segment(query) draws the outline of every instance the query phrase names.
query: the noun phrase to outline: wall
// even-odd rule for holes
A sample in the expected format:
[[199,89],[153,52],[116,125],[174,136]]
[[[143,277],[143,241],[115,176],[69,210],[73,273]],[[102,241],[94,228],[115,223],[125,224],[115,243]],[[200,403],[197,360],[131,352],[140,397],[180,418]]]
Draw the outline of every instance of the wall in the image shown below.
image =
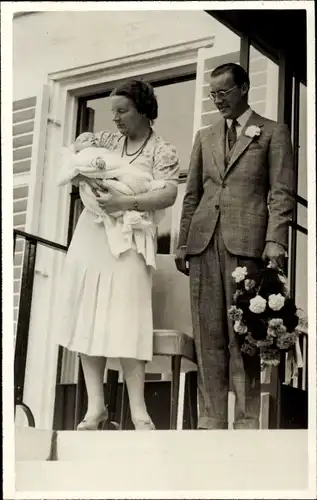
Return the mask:
[[127,55],[215,35],[220,41],[226,40],[225,49],[230,51],[231,38],[236,37],[204,11],[145,11],[127,11],[73,12],[69,11],[36,13],[14,19],[13,24],[13,94],[14,100],[36,95],[42,83],[46,81],[49,73],[125,56]]

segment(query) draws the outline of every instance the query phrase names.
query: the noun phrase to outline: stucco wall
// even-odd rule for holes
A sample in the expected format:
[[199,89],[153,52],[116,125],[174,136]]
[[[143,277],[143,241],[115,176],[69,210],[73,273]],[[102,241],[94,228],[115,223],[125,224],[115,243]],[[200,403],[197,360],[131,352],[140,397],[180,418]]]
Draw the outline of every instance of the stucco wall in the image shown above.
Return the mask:
[[104,11],[74,12],[68,11],[35,13],[31,15],[15,18],[13,22],[13,100],[36,95],[49,73],[126,56],[141,52],[212,36],[216,36],[216,43],[225,44],[225,52],[230,51],[230,44],[236,45],[236,36],[203,11]]

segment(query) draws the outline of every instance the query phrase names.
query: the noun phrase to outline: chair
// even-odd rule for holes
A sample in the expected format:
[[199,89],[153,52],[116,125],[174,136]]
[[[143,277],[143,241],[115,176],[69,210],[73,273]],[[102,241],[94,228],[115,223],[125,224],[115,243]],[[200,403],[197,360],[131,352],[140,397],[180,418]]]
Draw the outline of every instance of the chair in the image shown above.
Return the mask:
[[[189,278],[177,271],[173,255],[157,255],[157,268],[153,273],[153,284],[152,293],[154,336],[153,343],[153,361],[147,364],[146,371],[154,373],[172,372],[170,410],[170,429],[177,429],[178,406],[180,386],[180,375],[182,371],[186,373],[185,389],[188,393],[190,421],[190,426],[193,430],[197,425],[197,379],[196,356],[192,332],[192,325],[190,307],[189,284]],[[125,429],[128,410],[128,400],[126,387],[124,383],[121,407],[120,429]]]

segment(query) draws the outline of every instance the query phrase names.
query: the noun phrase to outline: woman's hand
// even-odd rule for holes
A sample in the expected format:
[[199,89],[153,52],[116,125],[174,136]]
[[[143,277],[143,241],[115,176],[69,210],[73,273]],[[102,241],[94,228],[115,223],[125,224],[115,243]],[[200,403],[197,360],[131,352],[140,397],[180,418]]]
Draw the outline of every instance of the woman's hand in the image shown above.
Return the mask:
[[76,180],[79,184],[79,182],[84,182],[89,185],[93,192],[98,198],[100,194],[100,192],[106,192],[108,191],[108,187],[104,186],[103,181],[101,180],[90,178],[85,176],[81,174],[76,175]]
[[124,210],[122,211],[132,210],[133,206],[133,199],[131,196],[123,194],[118,191],[112,186],[108,186],[104,186],[104,190],[106,190],[106,193],[99,193],[97,201],[101,209],[109,213]]

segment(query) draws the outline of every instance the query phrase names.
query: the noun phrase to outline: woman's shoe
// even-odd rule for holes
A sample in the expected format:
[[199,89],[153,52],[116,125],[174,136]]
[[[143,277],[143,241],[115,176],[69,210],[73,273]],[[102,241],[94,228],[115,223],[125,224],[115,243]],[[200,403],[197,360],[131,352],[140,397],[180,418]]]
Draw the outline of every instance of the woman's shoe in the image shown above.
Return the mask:
[[147,420],[137,420],[133,421],[133,423],[136,431],[137,430],[156,430],[155,426],[151,419]]
[[97,430],[102,429],[104,424],[105,424],[108,419],[108,410],[106,409],[105,411],[98,415],[91,417],[86,417],[78,424],[77,429],[77,430],[81,431],[92,430]]

